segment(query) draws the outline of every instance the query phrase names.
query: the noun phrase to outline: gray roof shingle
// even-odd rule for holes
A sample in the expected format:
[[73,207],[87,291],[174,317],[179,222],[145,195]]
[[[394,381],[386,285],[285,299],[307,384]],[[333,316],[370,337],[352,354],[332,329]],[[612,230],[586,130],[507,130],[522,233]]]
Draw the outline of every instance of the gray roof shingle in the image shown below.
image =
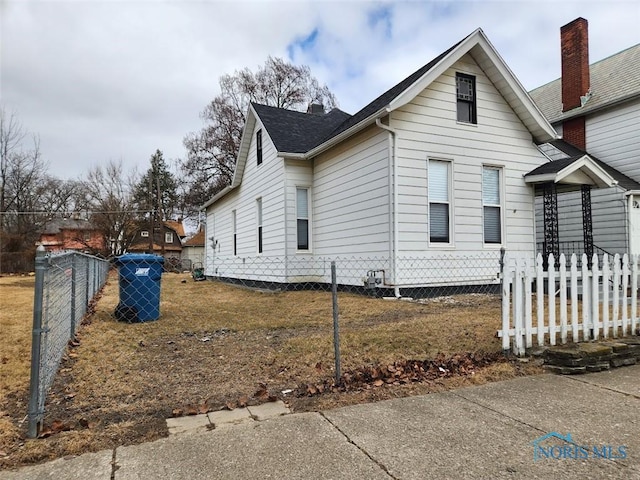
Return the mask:
[[253,103],[252,105],[267,131],[276,148],[279,152],[296,153],[305,153],[320,143],[333,130],[351,116],[336,108],[325,114],[313,114],[289,110]]
[[626,98],[640,96],[640,43],[625,50],[590,65],[590,82],[592,95],[583,107],[578,107],[567,112],[562,113],[561,82],[560,78],[528,92],[545,116],[552,124],[569,118],[585,114]]
[[566,158],[558,159],[544,164],[531,171],[526,175],[536,175],[550,173],[556,173],[586,155],[592,159],[615,180],[618,182],[618,185],[626,190],[640,190],[640,184],[594,156],[572,145],[565,141],[561,140],[555,140],[549,143],[559,150],[565,153]]

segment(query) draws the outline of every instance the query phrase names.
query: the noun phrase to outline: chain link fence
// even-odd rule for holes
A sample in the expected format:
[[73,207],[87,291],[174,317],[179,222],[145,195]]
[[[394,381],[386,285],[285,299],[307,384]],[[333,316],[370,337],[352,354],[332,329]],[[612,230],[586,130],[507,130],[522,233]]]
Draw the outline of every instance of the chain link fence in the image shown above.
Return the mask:
[[252,288],[261,288],[273,290],[331,290],[331,262],[336,261],[337,288],[342,291],[378,296],[397,296],[419,298],[475,293],[500,294],[500,250],[483,252],[455,253],[416,257],[399,257],[395,259],[387,257],[330,257],[302,255],[293,256],[215,257],[207,259],[204,271],[207,278]]
[[61,359],[69,341],[75,334],[94,297],[106,282],[110,266],[107,260],[76,252],[72,252],[47,255],[43,250],[36,253],[35,268],[35,282],[30,391],[28,418],[30,437],[36,437],[44,415],[44,407],[47,392],[53,382]]

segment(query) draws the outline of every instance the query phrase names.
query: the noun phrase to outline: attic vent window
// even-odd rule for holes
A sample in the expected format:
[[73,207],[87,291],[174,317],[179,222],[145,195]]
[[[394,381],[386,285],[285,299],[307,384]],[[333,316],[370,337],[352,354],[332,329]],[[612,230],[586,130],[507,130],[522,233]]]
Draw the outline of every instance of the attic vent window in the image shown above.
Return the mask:
[[460,73],[456,73],[456,85],[457,107],[457,121],[459,122],[475,124],[477,123],[476,112],[476,90],[475,77],[473,76]]

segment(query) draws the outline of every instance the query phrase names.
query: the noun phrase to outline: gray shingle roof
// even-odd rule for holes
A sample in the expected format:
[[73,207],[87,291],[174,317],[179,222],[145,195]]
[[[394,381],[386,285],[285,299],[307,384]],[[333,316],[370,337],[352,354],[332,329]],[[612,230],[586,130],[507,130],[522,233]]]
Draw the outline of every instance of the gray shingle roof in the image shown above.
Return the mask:
[[565,153],[568,157],[548,162],[531,171],[526,175],[537,175],[551,173],[557,173],[572,163],[587,155],[610,175],[613,179],[617,181],[619,186],[627,190],[640,190],[640,184],[594,156],[574,146],[563,140],[556,140],[549,143],[559,150]]
[[252,105],[267,131],[276,148],[279,152],[296,153],[305,153],[320,143],[326,136],[347,119],[351,116],[336,108],[325,114],[312,114],[289,110],[253,103]]
[[592,96],[583,107],[578,107],[567,112],[562,113],[561,82],[560,78],[529,92],[532,98],[549,121],[553,123],[573,117],[585,114],[626,98],[640,96],[640,43],[625,50],[590,65],[590,81]]

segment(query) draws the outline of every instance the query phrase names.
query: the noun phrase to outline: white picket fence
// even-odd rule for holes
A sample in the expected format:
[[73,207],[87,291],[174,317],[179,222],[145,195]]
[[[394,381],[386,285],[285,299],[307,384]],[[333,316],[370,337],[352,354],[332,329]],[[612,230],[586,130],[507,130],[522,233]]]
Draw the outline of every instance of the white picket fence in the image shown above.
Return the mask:
[[590,264],[586,255],[582,255],[580,267],[576,255],[571,255],[568,265],[563,253],[556,266],[553,255],[549,255],[548,268],[544,271],[542,254],[538,254],[534,266],[529,258],[511,258],[506,254],[502,275],[502,329],[497,332],[502,339],[503,350],[513,349],[514,353],[521,356],[525,354],[525,349],[533,347],[535,335],[537,346],[563,344],[570,339],[574,342],[620,337],[635,334],[640,324],[638,317],[638,256],[618,255],[611,257],[605,254],[599,264],[598,256],[594,254]]

